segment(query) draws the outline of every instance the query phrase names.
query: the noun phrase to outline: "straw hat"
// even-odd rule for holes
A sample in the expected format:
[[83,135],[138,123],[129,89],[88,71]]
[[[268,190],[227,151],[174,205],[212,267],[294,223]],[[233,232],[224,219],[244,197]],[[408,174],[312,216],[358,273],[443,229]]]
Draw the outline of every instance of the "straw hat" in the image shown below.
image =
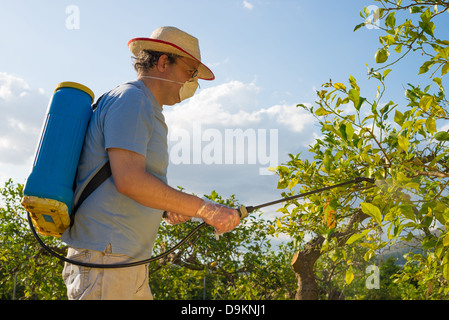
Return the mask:
[[198,70],[198,78],[205,80],[211,80],[215,79],[213,72],[201,62],[201,57],[198,39],[179,29],[174,27],[161,27],[156,29],[149,38],[136,38],[132,39],[128,42],[128,46],[133,55],[137,56],[140,51],[145,50],[149,50],[175,54],[196,60],[200,63]]

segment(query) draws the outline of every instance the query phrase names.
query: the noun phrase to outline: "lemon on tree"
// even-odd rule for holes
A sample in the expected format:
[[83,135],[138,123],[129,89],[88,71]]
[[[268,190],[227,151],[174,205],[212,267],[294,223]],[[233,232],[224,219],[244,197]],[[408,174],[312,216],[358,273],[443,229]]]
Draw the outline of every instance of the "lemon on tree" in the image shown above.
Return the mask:
[[389,54],[388,50],[384,48],[377,50],[375,54],[375,59],[376,63],[383,63],[387,61]]

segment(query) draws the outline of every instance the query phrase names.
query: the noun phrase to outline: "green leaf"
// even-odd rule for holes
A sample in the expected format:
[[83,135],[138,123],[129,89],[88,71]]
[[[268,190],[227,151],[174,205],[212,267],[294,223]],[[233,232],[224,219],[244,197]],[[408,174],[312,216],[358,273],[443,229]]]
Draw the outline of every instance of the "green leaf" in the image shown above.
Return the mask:
[[386,44],[389,46],[395,43],[395,41],[394,37],[390,35],[385,35],[387,36],[382,37]]
[[410,10],[409,8],[411,14],[413,14],[418,13],[422,11],[421,8],[422,7],[416,6],[412,6],[411,8],[410,6]]
[[385,78],[392,70],[391,69],[387,69],[383,72],[382,76]]
[[434,137],[436,139],[434,140],[441,141],[449,141],[449,133],[444,131],[439,131],[441,132],[436,133]]
[[315,111],[315,114],[318,116],[324,116],[332,113],[332,112],[327,110],[322,107],[321,107]]
[[419,104],[419,106],[422,110],[427,111],[432,103],[434,99],[434,97],[430,95],[425,95],[420,99]]
[[346,91],[346,86],[342,83],[335,83],[334,86],[335,89],[340,89]]
[[429,168],[435,166],[435,164],[439,161],[444,157],[447,155],[445,153],[441,153],[441,154],[435,157],[428,165]]
[[448,235],[447,233],[443,239],[443,246],[449,246],[449,232]]
[[405,137],[401,135],[399,135],[398,138],[398,142],[399,146],[404,152],[408,152],[409,142],[409,140]]
[[420,66],[419,73],[417,74],[422,74],[428,72],[430,68],[434,63],[433,61],[426,61],[426,63],[425,61],[421,67]]
[[278,218],[276,221],[276,226],[277,228],[281,228],[282,227],[281,222]]
[[345,280],[346,284],[348,284],[348,285],[353,281],[354,277],[352,266],[349,266],[347,270],[346,269]]
[[360,239],[366,236],[366,235],[370,230],[367,229],[360,233],[353,234],[346,242],[347,245],[351,244]]
[[435,119],[433,117],[428,117],[425,123],[425,126],[427,131],[432,134],[432,133],[436,132],[437,129]]
[[393,29],[395,28],[396,21],[395,16],[395,12],[391,12],[386,18],[385,21],[385,25],[390,28]]
[[400,211],[404,217],[412,221],[415,221],[415,215],[413,209],[411,205],[400,205],[399,207]]
[[351,123],[349,122],[346,123],[346,128],[345,130],[347,138],[348,141],[352,141],[353,136],[354,132],[354,129]]
[[366,100],[366,98],[362,97],[360,97],[359,100],[357,107],[356,105],[356,110],[359,111],[360,111],[361,108],[363,104]]
[[295,187],[298,183],[299,182],[297,178],[292,178],[294,179],[291,179],[288,185],[288,188],[291,189]]
[[447,62],[447,64],[446,62],[442,68],[441,73],[442,76],[448,73],[449,71],[449,62]]
[[361,27],[365,26],[366,23],[364,22],[362,23],[361,23],[355,26],[354,30],[352,31],[354,32],[361,28]]
[[429,8],[424,12],[420,15],[420,16],[423,22],[429,22],[431,18],[432,14],[430,10],[430,8]]
[[442,268],[442,273],[443,277],[447,280],[449,280],[449,253],[446,253],[443,259]]
[[333,159],[328,155],[326,155],[323,160],[323,164],[327,172],[329,172],[331,168],[332,162]]
[[362,203],[361,204],[361,208],[364,213],[374,218],[376,222],[380,225],[382,220],[382,217],[380,209],[376,206],[370,203],[364,203],[366,202]]
[[425,251],[426,250],[434,249],[437,243],[437,241],[433,238],[424,238],[422,241],[422,247]]
[[444,93],[444,88],[442,83],[442,79],[437,77],[436,76],[433,80],[433,82],[437,84],[441,92]]
[[359,86],[358,86],[355,78],[351,75],[350,74],[349,81],[349,82],[352,88],[359,90],[360,90]]
[[348,95],[348,97],[353,103],[356,108],[359,106],[359,101],[360,97],[359,95],[359,91],[355,89],[350,89]]
[[395,112],[394,121],[401,126],[402,126],[403,122],[404,124],[405,117],[399,110],[395,110]]
[[434,35],[435,25],[433,22],[429,21],[421,21],[420,20],[419,25],[423,30],[423,31],[432,36]]

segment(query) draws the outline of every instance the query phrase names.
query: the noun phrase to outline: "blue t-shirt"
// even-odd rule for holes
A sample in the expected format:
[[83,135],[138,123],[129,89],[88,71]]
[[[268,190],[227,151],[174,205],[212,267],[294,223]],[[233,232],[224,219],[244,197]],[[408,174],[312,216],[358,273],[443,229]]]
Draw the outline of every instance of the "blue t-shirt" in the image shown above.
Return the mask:
[[[102,99],[92,117],[88,128],[78,168],[78,172],[76,180],[75,201],[77,200],[85,186],[99,170],[108,159],[107,148],[119,148],[133,151],[146,157],[146,170],[167,184],[168,151],[167,140],[168,131],[162,109],[151,92],[141,80],[135,80],[121,85],[107,93]],[[144,206],[117,191],[111,176],[84,201],[76,213],[74,225],[63,233],[61,240],[73,247],[104,251],[107,245],[111,244],[113,253],[118,253],[127,255],[138,260],[150,258],[163,211]]]

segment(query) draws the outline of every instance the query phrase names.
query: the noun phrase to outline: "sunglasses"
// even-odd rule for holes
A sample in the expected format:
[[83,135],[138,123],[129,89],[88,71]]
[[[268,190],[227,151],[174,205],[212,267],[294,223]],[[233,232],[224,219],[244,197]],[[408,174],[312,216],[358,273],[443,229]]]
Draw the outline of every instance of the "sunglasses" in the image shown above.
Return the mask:
[[198,69],[193,68],[193,67],[183,60],[182,57],[180,57],[176,60],[181,60],[184,64],[188,66],[190,70],[189,70],[191,73],[191,78],[196,78],[198,75]]

